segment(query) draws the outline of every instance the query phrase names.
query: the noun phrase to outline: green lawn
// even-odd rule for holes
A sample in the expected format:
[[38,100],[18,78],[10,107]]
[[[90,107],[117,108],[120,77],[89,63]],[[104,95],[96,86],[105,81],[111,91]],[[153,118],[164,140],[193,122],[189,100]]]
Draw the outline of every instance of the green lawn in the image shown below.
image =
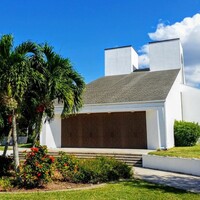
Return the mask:
[[153,152],[148,153],[152,155],[167,156],[177,157],[190,158],[199,158],[200,160],[200,145],[195,145],[197,146],[187,147],[175,147],[168,150],[162,150],[154,152]]
[[[3,151],[4,150],[4,146],[0,146],[0,151]],[[9,145],[8,150],[12,150],[12,146],[10,146]]]
[[200,194],[195,194],[172,188],[153,184],[138,180],[132,180],[134,181],[129,181],[110,184],[105,185],[100,188],[74,191],[50,192],[23,193],[0,194],[0,199],[3,200],[39,200],[43,199],[52,200],[91,200],[133,200],[157,200],[155,199],[162,200],[176,200],[180,199],[191,200],[195,200],[200,199]]

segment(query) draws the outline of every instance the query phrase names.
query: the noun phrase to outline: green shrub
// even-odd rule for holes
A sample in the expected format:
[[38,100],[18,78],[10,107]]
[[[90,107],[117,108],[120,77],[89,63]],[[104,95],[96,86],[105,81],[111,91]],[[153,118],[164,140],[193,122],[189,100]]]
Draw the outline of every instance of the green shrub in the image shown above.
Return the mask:
[[70,181],[75,182],[71,180],[73,179],[72,178],[77,171],[78,171],[78,167],[79,161],[74,157],[63,152],[59,152],[59,156],[56,161],[56,167],[61,174],[64,180],[66,181]]
[[5,175],[8,173],[9,173],[9,171],[13,169],[13,158],[9,157],[0,156],[0,176]]
[[80,174],[84,174],[80,177],[82,178],[83,177],[85,178],[82,180],[78,179],[82,182],[88,182],[92,183],[105,182],[118,180],[121,178],[129,178],[132,176],[131,169],[128,165],[113,158],[103,157],[98,157],[94,159],[86,160],[82,161],[79,167],[80,169]]
[[200,126],[196,123],[181,121],[175,121],[174,127],[175,145],[176,146],[192,146],[196,145],[197,142],[199,137],[200,137]]
[[0,181],[0,186],[4,191],[8,191],[12,189],[13,187],[13,186],[9,178],[1,178]]
[[42,186],[51,180],[52,170],[53,169],[54,157],[47,155],[47,147],[38,145],[39,146],[31,148],[31,151],[27,153],[25,162],[20,166],[20,170],[17,181],[18,180],[17,184],[20,186],[28,188],[32,188]]
[[78,160],[77,158],[70,156],[64,153],[60,153],[60,157],[58,158],[57,159],[56,165],[58,170],[61,174],[64,180],[73,182],[78,183],[78,182],[85,183],[92,183],[105,182],[117,180],[121,178],[129,178],[132,176],[131,169],[129,166],[122,162],[115,160],[114,158],[98,157],[94,159],[82,159]]

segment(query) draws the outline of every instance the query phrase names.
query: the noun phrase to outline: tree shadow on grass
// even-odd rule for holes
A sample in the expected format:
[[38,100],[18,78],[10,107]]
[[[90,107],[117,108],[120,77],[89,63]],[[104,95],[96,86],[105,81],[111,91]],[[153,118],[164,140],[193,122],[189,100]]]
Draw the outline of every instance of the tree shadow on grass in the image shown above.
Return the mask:
[[145,189],[152,190],[156,191],[154,190],[160,190],[161,192],[170,193],[183,194],[192,193],[181,189],[179,189],[172,187],[159,184],[151,183],[149,183],[149,182],[137,179],[134,179],[132,180],[123,181],[123,185],[125,186],[132,187],[140,189]]
[[153,183],[157,183],[163,185],[165,185],[179,189],[190,191],[197,193],[200,193],[200,177],[194,176],[190,176],[182,174],[172,173],[156,175],[154,171],[153,174],[144,174],[144,173],[138,176],[136,173],[136,178],[137,178]]

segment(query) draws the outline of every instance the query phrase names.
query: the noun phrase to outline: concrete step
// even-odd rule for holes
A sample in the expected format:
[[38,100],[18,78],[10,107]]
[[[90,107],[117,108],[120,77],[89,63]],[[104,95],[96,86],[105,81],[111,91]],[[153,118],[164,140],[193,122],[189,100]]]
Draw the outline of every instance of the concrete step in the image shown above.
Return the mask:
[[[130,166],[134,166],[141,167],[142,165],[142,155],[140,154],[120,154],[112,153],[114,154],[108,153],[90,153],[72,152],[67,152],[65,153],[78,157],[76,158],[85,159],[89,159],[102,156],[111,157],[115,158],[117,160],[124,162],[128,165]],[[19,155],[21,161],[26,159],[25,158],[26,153],[22,152],[20,152]],[[47,154],[54,156],[54,157],[58,157],[59,156],[59,152],[50,152]]]

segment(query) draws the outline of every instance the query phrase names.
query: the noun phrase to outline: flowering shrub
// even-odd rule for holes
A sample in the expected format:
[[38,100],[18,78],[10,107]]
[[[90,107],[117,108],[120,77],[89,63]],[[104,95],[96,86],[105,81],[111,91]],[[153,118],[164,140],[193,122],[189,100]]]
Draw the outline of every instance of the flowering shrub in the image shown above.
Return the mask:
[[78,172],[79,168],[78,165],[79,165],[78,161],[75,157],[68,155],[67,154],[63,152],[59,152],[59,157],[57,159],[56,166],[58,170],[61,174],[64,180],[67,181],[76,182],[74,181],[73,180],[74,175]]
[[52,156],[47,155],[47,147],[38,145],[39,146],[31,148],[31,151],[27,153],[25,161],[20,167],[20,170],[18,178],[19,180],[19,185],[23,187],[32,188],[40,186],[44,186],[43,185],[51,180],[53,165],[55,158]]
[[94,183],[111,181],[120,179],[121,178],[130,178],[132,175],[131,167],[124,163],[116,160],[114,158],[100,157],[93,159],[83,159],[79,160],[74,157],[70,156],[65,153],[61,152],[59,157],[57,159],[56,166],[58,170],[61,174],[64,180],[79,183],[77,182],[86,183]]

